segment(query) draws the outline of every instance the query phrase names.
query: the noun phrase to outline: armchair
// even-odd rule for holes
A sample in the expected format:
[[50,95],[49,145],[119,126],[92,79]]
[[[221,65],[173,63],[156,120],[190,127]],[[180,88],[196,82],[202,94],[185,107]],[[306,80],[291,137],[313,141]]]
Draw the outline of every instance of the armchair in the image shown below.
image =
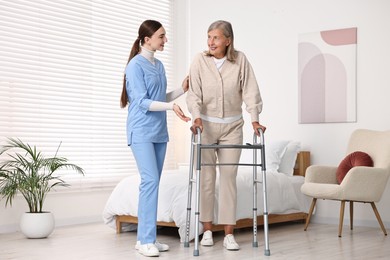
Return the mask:
[[361,151],[368,154],[371,158],[373,163],[373,167],[359,166],[354,167],[349,170],[340,184],[337,181],[336,174],[338,167],[313,165],[307,168],[305,182],[300,189],[302,193],[313,198],[304,229],[306,231],[309,224],[314,209],[316,205],[317,199],[324,199],[341,201],[338,236],[341,238],[343,223],[345,203],[349,201],[350,207],[350,229],[353,229],[353,202],[370,203],[384,235],[388,235],[375,204],[375,202],[379,202],[386,187],[390,174],[390,130],[386,131],[377,131],[362,129],[353,131],[348,144],[347,155],[356,151]]

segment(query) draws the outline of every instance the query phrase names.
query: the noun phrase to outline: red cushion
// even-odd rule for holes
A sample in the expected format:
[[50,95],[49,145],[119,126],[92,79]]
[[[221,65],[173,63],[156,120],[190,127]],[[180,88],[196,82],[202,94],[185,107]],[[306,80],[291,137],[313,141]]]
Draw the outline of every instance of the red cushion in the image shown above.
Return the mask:
[[373,162],[371,157],[366,153],[360,151],[356,151],[346,156],[341,162],[338,167],[336,174],[337,182],[340,184],[350,169],[356,166],[368,166],[372,167],[373,166]]

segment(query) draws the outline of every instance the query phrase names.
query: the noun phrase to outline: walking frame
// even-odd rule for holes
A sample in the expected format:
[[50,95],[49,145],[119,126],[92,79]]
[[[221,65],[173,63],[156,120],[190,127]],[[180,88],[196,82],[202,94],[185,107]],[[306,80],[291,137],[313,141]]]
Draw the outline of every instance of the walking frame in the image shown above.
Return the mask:
[[[200,184],[201,166],[231,165],[234,166],[253,166],[253,243],[253,247],[258,247],[257,234],[257,184],[262,182],[263,192],[263,206],[264,210],[263,214],[264,222],[264,239],[265,249],[264,253],[266,256],[270,256],[269,242],[268,237],[268,220],[267,197],[266,171],[265,158],[265,150],[264,135],[263,131],[259,128],[260,138],[260,143],[257,142],[257,136],[254,132],[253,139],[253,144],[247,143],[244,145],[229,145],[207,144],[201,144],[201,132],[199,128],[197,128],[197,142],[195,142],[195,135],[192,133],[190,160],[188,195],[187,208],[186,225],[186,231],[184,247],[189,247],[190,220],[191,216],[192,183],[196,183],[195,214],[195,228],[194,249],[193,256],[199,256],[199,213]],[[225,163],[207,164],[201,163],[201,151],[204,149],[253,149],[253,164],[245,163]],[[262,181],[257,180],[257,167],[261,166],[262,176]],[[196,174],[194,180],[193,168],[194,170],[194,155],[195,151],[197,155],[196,166]],[[261,156],[261,163],[257,164],[257,151],[260,150]]]

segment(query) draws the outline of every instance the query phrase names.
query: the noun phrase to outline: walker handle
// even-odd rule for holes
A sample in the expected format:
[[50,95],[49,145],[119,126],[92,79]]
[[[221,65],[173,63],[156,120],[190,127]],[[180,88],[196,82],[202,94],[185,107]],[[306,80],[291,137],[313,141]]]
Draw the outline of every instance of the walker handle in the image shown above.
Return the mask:
[[[260,135],[260,143],[264,145],[264,130],[263,132],[262,128],[259,128],[257,129]],[[253,136],[253,140],[255,144],[256,143],[257,137],[256,132],[254,132]]]
[[200,127],[196,127],[197,133],[199,136],[201,134],[201,130]]

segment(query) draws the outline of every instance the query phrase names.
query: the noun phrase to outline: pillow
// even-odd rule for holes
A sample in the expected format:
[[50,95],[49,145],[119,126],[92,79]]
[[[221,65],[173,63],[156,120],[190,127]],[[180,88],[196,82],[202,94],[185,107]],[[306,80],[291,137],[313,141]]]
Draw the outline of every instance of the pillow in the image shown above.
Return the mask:
[[287,145],[289,141],[272,141],[268,143],[265,143],[266,166],[267,173],[268,172],[278,172],[281,159],[286,149]]
[[279,172],[284,173],[289,176],[293,176],[294,170],[294,166],[295,166],[298,153],[301,147],[299,142],[294,141],[290,141],[286,147],[286,149],[283,156],[282,155],[281,161],[279,167]]
[[372,159],[367,153],[359,151],[356,151],[346,156],[341,162],[338,167],[336,174],[337,182],[340,184],[350,169],[356,166],[368,166],[372,167],[373,163]]

